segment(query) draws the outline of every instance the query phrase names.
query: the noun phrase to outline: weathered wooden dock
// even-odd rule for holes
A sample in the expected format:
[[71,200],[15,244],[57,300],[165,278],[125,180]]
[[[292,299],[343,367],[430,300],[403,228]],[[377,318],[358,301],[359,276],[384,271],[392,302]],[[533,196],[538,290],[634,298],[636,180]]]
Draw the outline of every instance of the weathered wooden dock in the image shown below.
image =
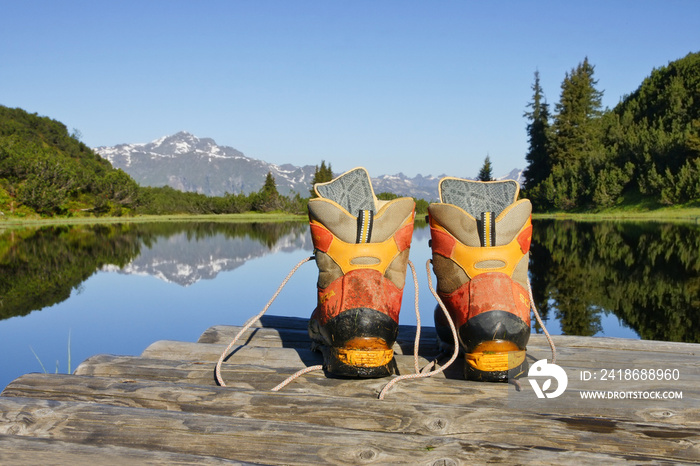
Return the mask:
[[[405,380],[392,387],[383,402],[376,398],[388,379],[337,379],[317,371],[298,378],[278,393],[269,390],[300,368],[322,363],[319,354],[310,351],[305,319],[264,317],[258,325],[247,332],[222,368],[227,387],[216,386],[214,374],[215,362],[239,328],[221,325],[207,329],[196,343],[161,341],[152,344],[139,356],[96,355],[83,362],[72,375],[27,374],[10,383],[0,395],[0,464],[54,464],[58,465],[131,464],[387,464],[403,463],[441,465],[490,462],[551,464],[650,463],[696,463],[700,461],[700,344],[691,344],[564,336],[554,337],[559,351],[558,361],[572,381],[581,378],[581,371],[598,372],[603,368],[641,367],[678,369],[680,377],[671,383],[631,380],[623,386],[628,390],[682,390],[682,399],[657,401],[569,402],[563,409],[557,402],[525,404],[513,401],[514,385],[463,381],[459,360],[444,373],[427,379]],[[413,372],[413,327],[400,327],[400,340],[395,346],[397,367],[402,374]],[[542,335],[532,335],[527,354],[531,361],[550,357],[550,349]],[[436,352],[434,328],[423,328],[420,356],[424,365]]]

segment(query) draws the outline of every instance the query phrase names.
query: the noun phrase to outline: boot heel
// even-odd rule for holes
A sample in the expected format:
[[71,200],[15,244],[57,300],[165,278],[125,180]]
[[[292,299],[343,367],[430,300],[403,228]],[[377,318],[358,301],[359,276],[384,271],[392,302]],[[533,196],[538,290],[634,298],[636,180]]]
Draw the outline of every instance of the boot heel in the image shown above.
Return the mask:
[[529,366],[526,357],[526,351],[519,349],[516,345],[511,342],[502,340],[495,340],[482,343],[475,348],[473,352],[465,354],[465,377],[470,380],[496,382],[506,382],[511,378],[517,378],[525,374]]
[[330,347],[328,352],[327,365],[330,372],[337,375],[356,377],[383,377],[392,374],[391,364],[394,356],[393,350],[389,347],[384,339],[368,337],[358,337],[347,341],[344,347]]

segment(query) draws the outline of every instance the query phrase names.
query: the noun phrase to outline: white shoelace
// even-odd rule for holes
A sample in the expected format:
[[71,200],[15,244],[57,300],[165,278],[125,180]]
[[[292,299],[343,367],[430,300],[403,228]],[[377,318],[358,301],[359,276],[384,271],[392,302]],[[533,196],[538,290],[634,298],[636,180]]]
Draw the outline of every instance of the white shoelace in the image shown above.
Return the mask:
[[[454,342],[452,355],[446,363],[436,369],[430,370],[437,365],[437,360],[433,360],[421,370],[419,366],[419,350],[421,327],[419,305],[419,296],[417,275],[413,264],[409,259],[408,263],[412,273],[415,291],[414,298],[417,323],[414,344],[414,365],[415,373],[397,376],[391,380],[383,387],[378,396],[380,400],[384,399],[387,393],[394,385],[403,380],[410,379],[426,378],[440,373],[447,369],[457,358],[459,351],[457,332],[455,325],[445,305],[433,287],[430,267],[431,261],[426,261],[426,267],[429,289],[437,301],[446,318],[451,330]],[[311,260],[315,260],[315,256],[305,258],[295,265],[260,313],[248,320],[222,353],[216,365],[215,372],[216,379],[220,386],[225,387],[226,385],[221,374],[222,365],[233,347],[240,337],[264,315],[296,271],[305,263]],[[556,359],[556,349],[551,337],[543,323],[535,305],[529,280],[528,286],[531,308],[550,345],[552,352],[552,364]],[[279,391],[298,377],[313,371],[322,370],[324,365],[314,365],[303,369],[293,374],[270,390]]]

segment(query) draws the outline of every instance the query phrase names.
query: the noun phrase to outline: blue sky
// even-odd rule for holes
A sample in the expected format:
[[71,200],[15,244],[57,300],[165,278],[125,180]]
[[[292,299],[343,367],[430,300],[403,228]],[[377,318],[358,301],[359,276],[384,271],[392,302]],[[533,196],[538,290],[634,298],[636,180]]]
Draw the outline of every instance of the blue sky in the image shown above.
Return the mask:
[[593,64],[605,107],[614,107],[623,95],[633,92],[652,70],[700,49],[700,0],[634,1],[383,1],[204,0],[74,1],[0,0],[0,104],[60,120],[71,130],[78,129],[90,147],[149,141],[182,130],[237,148],[248,156],[275,163],[316,164],[328,160],[336,172],[362,165],[374,176],[382,174],[476,176],[487,154],[497,177],[515,168],[524,168],[527,148],[526,121],[522,114],[531,98],[535,70],[539,70],[548,103],[557,103],[563,76],[586,57]]

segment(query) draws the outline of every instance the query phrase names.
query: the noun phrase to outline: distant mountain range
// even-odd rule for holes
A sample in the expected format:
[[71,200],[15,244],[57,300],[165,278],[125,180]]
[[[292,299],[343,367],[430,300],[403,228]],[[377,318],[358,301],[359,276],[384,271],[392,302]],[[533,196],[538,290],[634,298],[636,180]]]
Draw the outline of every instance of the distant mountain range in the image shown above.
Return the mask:
[[306,195],[315,170],[314,166],[297,167],[289,164],[280,166],[247,157],[234,148],[217,145],[214,140],[207,138],[199,138],[185,131],[170,136],[166,136],[145,144],[122,144],[111,147],[99,147],[94,150],[111,162],[112,166],[123,170],[142,186],[170,186],[176,190],[195,192],[212,196],[221,196],[228,192],[234,194],[258,191],[263,185],[267,173],[271,172],[275,179],[279,192],[286,195],[293,191]]
[[[429,201],[434,201],[439,198],[438,187],[439,180],[447,175],[434,176],[430,175],[426,176],[418,175],[412,178],[407,177],[402,173],[395,175],[383,175],[376,178],[371,178],[375,193],[390,192],[402,196],[408,196]],[[522,186],[523,182],[523,170],[514,168],[511,172],[504,176],[496,178],[499,180],[510,179],[518,181]],[[455,174],[449,176],[459,176],[461,175]],[[475,179],[468,177],[463,177],[469,179]]]
[[[163,137],[148,143],[119,144],[111,147],[103,146],[93,149],[115,167],[123,170],[142,186],[168,186],[183,191],[196,192],[211,196],[221,196],[227,193],[237,194],[255,192],[261,189],[268,171],[274,176],[279,193],[286,195],[295,192],[307,197],[316,167],[309,165],[299,167],[291,164],[277,165],[248,157],[231,147],[217,145],[213,139],[197,137],[187,132],[183,131],[172,135]],[[384,175],[371,179],[376,193],[389,192],[402,196],[410,196],[430,201],[438,199],[438,181],[442,176],[426,176],[420,175],[410,178],[401,173],[394,175]],[[522,183],[522,170],[515,169],[506,175],[497,179],[514,179]]]

